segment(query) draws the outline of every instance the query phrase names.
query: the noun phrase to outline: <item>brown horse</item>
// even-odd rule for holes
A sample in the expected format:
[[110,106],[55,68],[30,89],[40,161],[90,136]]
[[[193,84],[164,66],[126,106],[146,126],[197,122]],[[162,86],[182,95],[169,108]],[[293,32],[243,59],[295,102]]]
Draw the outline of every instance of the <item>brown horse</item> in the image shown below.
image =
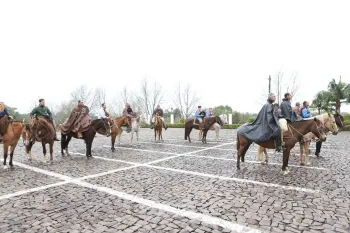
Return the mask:
[[120,137],[123,131],[121,127],[124,126],[125,126],[129,127],[130,123],[130,121],[129,117],[125,116],[121,116],[123,117],[119,117],[115,119],[114,119],[111,132],[111,149],[113,153],[115,150],[115,146],[114,148],[116,137],[118,137],[118,145],[120,145]]
[[[221,126],[223,126],[223,123],[220,117],[216,116],[214,117],[206,118],[204,122],[203,130],[203,134],[202,141],[204,144],[207,143],[206,140],[207,133],[210,128],[216,123],[217,123]],[[199,123],[197,119],[189,118],[190,119],[186,120],[185,127],[185,139],[186,141],[188,137],[188,139],[191,144],[190,134],[193,128],[199,130]]]
[[[325,141],[326,137],[324,133],[324,126],[322,122],[316,118],[308,120],[293,122],[289,123],[288,126],[289,130],[283,133],[283,140],[285,144],[285,148],[283,151],[283,160],[282,171],[284,175],[289,173],[288,165],[290,150],[294,147],[297,142],[301,142],[305,134],[311,132],[316,135],[317,138],[322,141]],[[242,136],[237,131],[237,169],[240,170],[240,162],[242,162],[245,168],[244,157],[252,142],[246,138]],[[275,144],[274,142],[275,138],[272,138],[264,142],[256,143],[264,148],[275,149]]]
[[154,119],[155,117],[154,127],[154,131],[155,143],[156,141],[157,135],[158,137],[158,142],[162,142],[160,140],[160,138],[163,142],[162,133],[163,122],[161,118],[158,114],[157,112],[155,116]]
[[[110,136],[110,127],[107,121],[105,121],[101,119],[97,119],[92,121],[91,126],[87,131],[83,132],[83,138],[81,138],[85,141],[86,147],[86,156],[88,157],[92,157],[91,153],[91,149],[94,138],[97,132],[102,134],[105,135]],[[70,155],[68,149],[68,145],[72,137],[79,139],[82,139],[80,138],[79,138],[76,132],[71,132],[67,134],[65,134],[61,133],[61,154],[64,155],[64,150],[66,150],[67,155]]]
[[29,140],[29,142],[26,146],[26,152],[30,161],[32,161],[31,150],[35,142],[41,142],[43,150],[43,163],[45,164],[47,163],[46,156],[47,151],[46,148],[46,144],[49,144],[50,150],[50,164],[53,165],[53,146],[55,141],[56,133],[55,129],[53,127],[46,119],[42,118],[37,118],[37,117],[32,120],[32,121],[28,128],[27,126],[26,128],[26,132],[28,136]]
[[12,169],[13,167],[13,159],[14,151],[18,143],[19,139],[22,136],[24,142],[26,140],[25,125],[23,122],[18,121],[10,119],[6,116],[5,116],[1,119],[2,123],[6,124],[4,128],[3,139],[2,144],[3,142],[4,156],[4,162],[3,160],[4,169],[8,169],[7,164],[8,151],[9,147],[11,147],[10,152],[10,159],[9,164]]

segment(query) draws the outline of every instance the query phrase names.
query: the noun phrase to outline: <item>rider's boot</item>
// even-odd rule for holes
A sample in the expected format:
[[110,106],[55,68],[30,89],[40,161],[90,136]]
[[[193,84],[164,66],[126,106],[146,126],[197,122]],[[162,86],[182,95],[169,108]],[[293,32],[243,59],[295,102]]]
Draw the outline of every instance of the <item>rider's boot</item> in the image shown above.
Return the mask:
[[275,141],[275,145],[277,153],[278,152],[282,152],[284,150],[284,146],[282,146],[282,142],[281,135],[280,133],[276,138]]
[[318,156],[319,156],[322,144],[322,142],[321,141],[317,141],[316,144],[316,148],[315,155]]
[[152,122],[151,121],[150,129],[153,129],[154,127],[154,123]]
[[163,126],[166,131],[168,127],[167,126],[165,122],[163,120]]

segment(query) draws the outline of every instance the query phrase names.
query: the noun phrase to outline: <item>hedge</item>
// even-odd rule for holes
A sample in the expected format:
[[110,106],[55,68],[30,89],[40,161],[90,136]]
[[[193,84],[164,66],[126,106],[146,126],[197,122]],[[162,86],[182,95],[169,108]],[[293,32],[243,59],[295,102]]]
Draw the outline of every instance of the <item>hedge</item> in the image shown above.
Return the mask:
[[[225,124],[223,127],[223,129],[236,129],[240,126],[242,125],[240,124],[234,124],[228,125],[230,124]],[[185,124],[177,123],[179,124],[167,124],[168,128],[185,128]],[[141,128],[150,128],[150,125],[141,125]]]

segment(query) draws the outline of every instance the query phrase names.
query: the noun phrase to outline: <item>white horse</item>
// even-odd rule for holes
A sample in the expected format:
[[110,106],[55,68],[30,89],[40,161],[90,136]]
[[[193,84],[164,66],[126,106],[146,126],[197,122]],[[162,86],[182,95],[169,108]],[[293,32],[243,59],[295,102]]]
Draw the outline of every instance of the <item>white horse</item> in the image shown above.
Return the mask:
[[[221,128],[221,127],[218,123],[214,123],[211,127],[210,129],[211,131],[215,131],[216,133],[216,140],[219,141],[219,132]],[[224,123],[222,124],[226,124],[228,123],[227,116],[226,114],[223,114],[219,116],[221,120]],[[199,131],[199,140],[201,140],[203,136],[203,133],[200,129]]]
[[131,120],[131,133],[130,131],[131,136],[131,140],[130,145],[133,146],[133,140],[134,132],[136,132],[137,143],[139,146],[139,132],[141,120],[141,116],[140,115],[137,117],[132,117]]

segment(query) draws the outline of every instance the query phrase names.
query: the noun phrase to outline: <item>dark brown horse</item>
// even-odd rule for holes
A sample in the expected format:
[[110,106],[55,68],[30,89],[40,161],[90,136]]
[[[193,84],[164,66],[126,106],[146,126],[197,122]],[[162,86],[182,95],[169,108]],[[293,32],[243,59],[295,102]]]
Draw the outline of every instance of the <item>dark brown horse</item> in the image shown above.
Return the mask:
[[[93,120],[90,128],[86,131],[81,134],[83,134],[83,138],[81,138],[85,141],[86,147],[86,155],[87,157],[91,157],[91,149],[94,138],[97,132],[107,136],[110,136],[110,127],[107,121],[105,121],[101,119],[96,119],[98,120]],[[68,149],[68,145],[72,137],[79,139],[76,132],[71,132],[68,134],[62,134],[61,132],[61,154],[64,155],[64,150],[66,151],[67,155],[70,155]]]
[[118,145],[120,145],[120,137],[123,131],[121,127],[124,126],[125,126],[129,127],[130,123],[130,121],[129,117],[125,116],[120,117],[116,118],[113,122],[111,133],[111,149],[113,153],[115,150],[115,146],[114,148],[116,137],[118,137]]
[[2,124],[6,124],[2,128],[3,137],[2,144],[3,142],[4,157],[3,166],[4,164],[4,169],[7,169],[7,164],[8,150],[10,146],[10,159],[9,164],[12,169],[13,167],[13,159],[14,151],[16,147],[21,136],[21,134],[24,141],[26,140],[25,125],[23,122],[18,121],[10,119],[6,116],[5,115],[2,119],[1,117]]
[[[317,138],[321,141],[325,141],[326,137],[324,133],[324,126],[322,122],[316,118],[308,120],[299,121],[288,123],[289,131],[283,133],[283,140],[285,144],[285,148],[283,151],[283,160],[282,171],[284,175],[289,173],[288,167],[288,163],[290,151],[295,145],[297,142],[301,142],[305,134],[311,132],[316,135]],[[242,136],[237,132],[237,169],[240,170],[240,162],[242,162],[245,168],[244,157],[248,149],[252,142],[246,138]],[[271,138],[270,140],[263,142],[257,144],[265,148],[271,149],[275,149],[275,138]]]
[[[206,118],[204,123],[203,130],[203,134],[202,141],[204,144],[207,143],[206,140],[207,133],[213,124],[217,123],[221,126],[223,126],[223,123],[220,117],[216,116],[214,117]],[[186,120],[185,127],[185,139],[186,141],[188,137],[189,142],[191,142],[190,135],[191,132],[193,128],[199,130],[199,124],[198,120],[193,118],[190,118]]]
[[46,158],[46,144],[49,144],[50,148],[50,164],[53,165],[53,147],[55,140],[56,136],[56,132],[52,125],[45,119],[43,118],[39,118],[35,117],[32,121],[28,128],[26,126],[26,130],[28,138],[30,139],[28,144],[26,146],[26,152],[30,161],[32,160],[31,152],[32,146],[33,146],[35,142],[41,142],[43,150],[43,156],[44,154],[43,163],[45,164],[47,163]]

